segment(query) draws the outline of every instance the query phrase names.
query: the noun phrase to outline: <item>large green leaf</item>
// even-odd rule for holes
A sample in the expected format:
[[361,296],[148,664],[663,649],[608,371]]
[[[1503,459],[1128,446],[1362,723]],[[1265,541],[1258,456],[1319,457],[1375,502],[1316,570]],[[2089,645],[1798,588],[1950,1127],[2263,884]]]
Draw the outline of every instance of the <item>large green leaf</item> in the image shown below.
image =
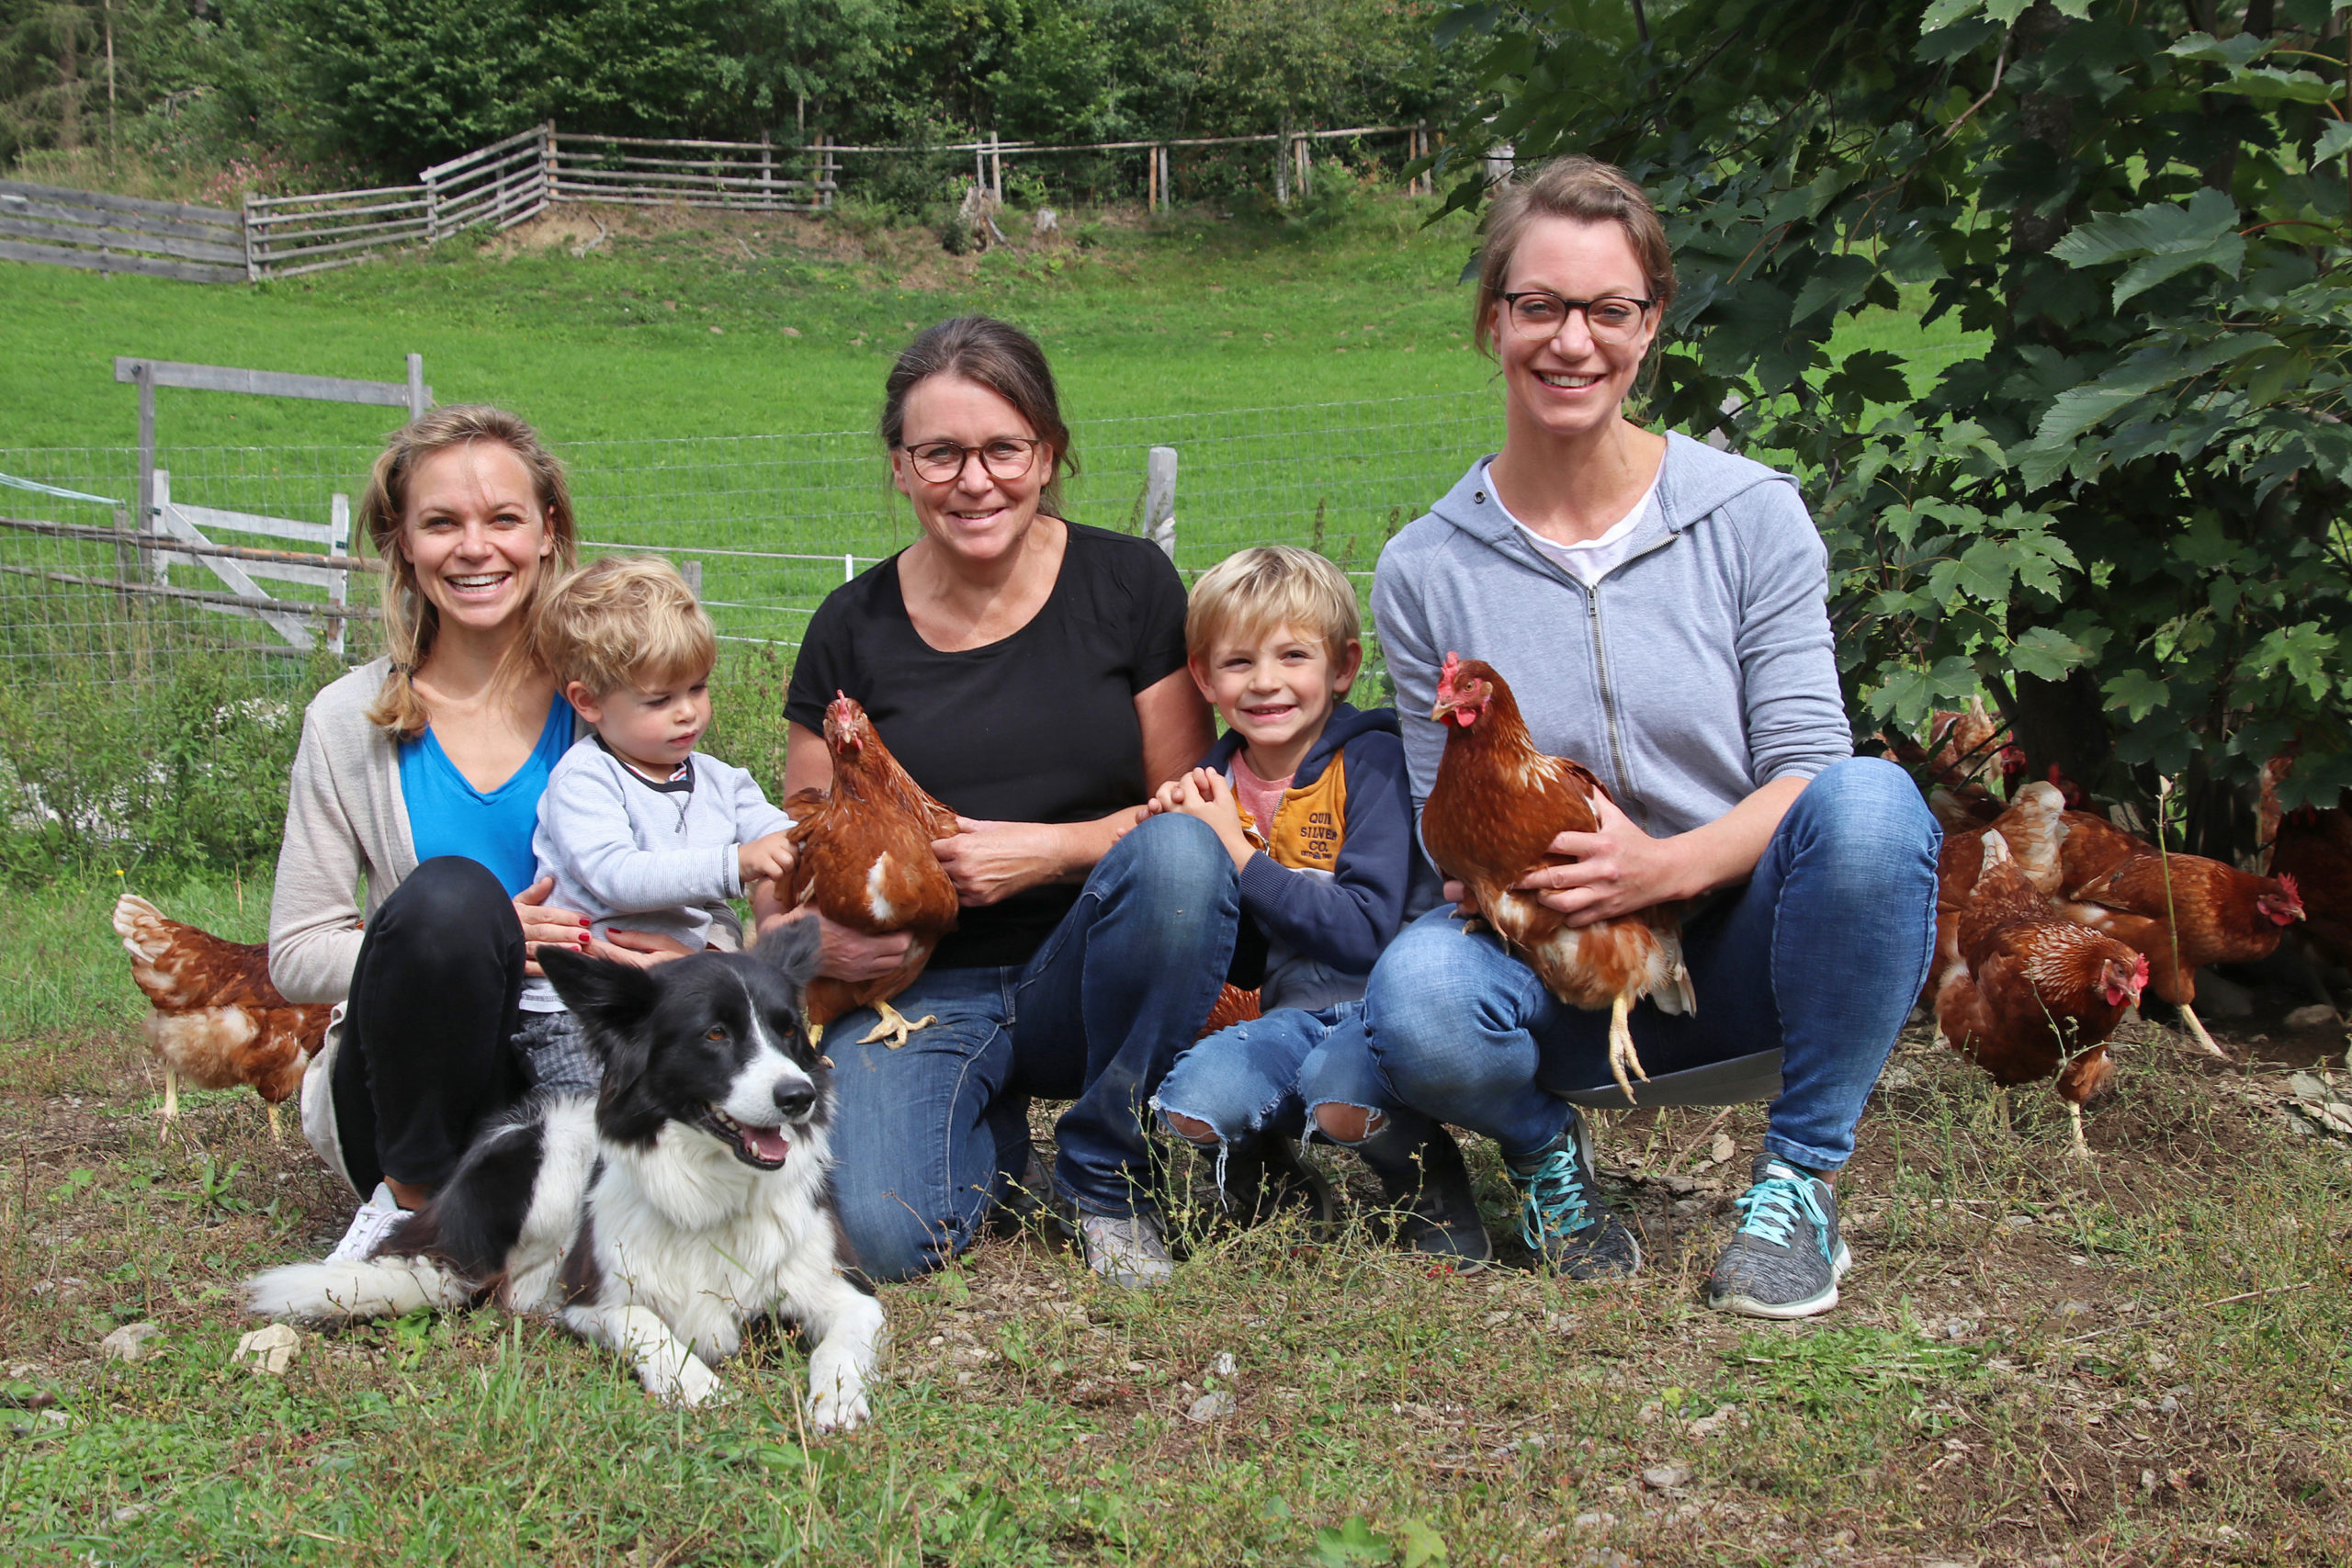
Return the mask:
[[2155,202],[2131,212],[2109,215],[2073,230],[2054,248],[2052,253],[2073,266],[2083,267],[2126,258],[2133,261],[2116,284],[2112,303],[2118,310],[2132,298],[2169,277],[2201,265],[2211,265],[2233,277],[2239,275],[2245,257],[2245,240],[2235,231],[2240,219],[2237,204],[2222,192],[2202,187],[2185,203]]

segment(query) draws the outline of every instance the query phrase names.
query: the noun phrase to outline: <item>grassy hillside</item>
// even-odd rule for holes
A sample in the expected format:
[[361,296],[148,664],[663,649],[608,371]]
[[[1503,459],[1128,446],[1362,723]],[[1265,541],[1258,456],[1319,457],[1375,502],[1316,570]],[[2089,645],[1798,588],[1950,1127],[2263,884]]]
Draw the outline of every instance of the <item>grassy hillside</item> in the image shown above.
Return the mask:
[[[1006,315],[1037,332],[1053,354],[1071,417],[1089,420],[1476,390],[1492,372],[1467,346],[1461,269],[1475,238],[1461,218],[1423,228],[1430,202],[1381,196],[1338,202],[1296,220],[1071,215],[1063,231],[968,258],[948,257],[927,230],[888,230],[851,216],[826,219],[564,209],[495,242],[459,238],[427,253],[255,288],[201,286],[0,263],[0,311],[12,320],[10,372],[0,383],[0,446],[128,446],[136,436],[132,393],[111,380],[112,356],[129,355],[399,380],[405,352],[421,352],[439,400],[500,401],[526,412],[559,441],[869,429],[888,358],[916,326],[966,309]],[[387,423],[382,411],[169,392],[159,402],[159,437],[167,446],[340,444],[372,440]],[[1928,366],[1948,359],[1961,338],[1892,317],[1861,330]],[[574,256],[604,227],[622,231]]]

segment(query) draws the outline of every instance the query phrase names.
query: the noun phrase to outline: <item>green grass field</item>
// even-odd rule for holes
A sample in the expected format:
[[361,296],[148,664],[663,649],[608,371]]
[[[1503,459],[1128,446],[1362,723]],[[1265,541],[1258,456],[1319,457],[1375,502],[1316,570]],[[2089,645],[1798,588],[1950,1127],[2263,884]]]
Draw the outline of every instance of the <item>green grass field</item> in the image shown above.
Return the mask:
[[[1602,1117],[1603,1186],[1643,1229],[1649,1266],[1632,1284],[1588,1288],[1539,1279],[1508,1241],[1504,1267],[1476,1277],[1433,1276],[1359,1229],[1319,1247],[1282,1231],[1205,1239],[1161,1292],[1105,1289],[1042,1235],[989,1243],[935,1278],[883,1291],[894,1338],[870,1431],[813,1441],[795,1414],[804,1354],[790,1338],[764,1338],[728,1371],[739,1399],[690,1416],[649,1405],[618,1365],[546,1325],[490,1311],[309,1335],[282,1377],[236,1365],[241,1277],[330,1244],[351,1201],[299,1143],[271,1144],[249,1094],[199,1093],[159,1140],[155,1072],[133,1022],[141,1010],[106,919],[112,878],[13,898],[17,956],[0,984],[0,1526],[11,1562],[630,1564],[2310,1564],[2352,1555],[2352,1313],[2346,1308],[2352,1168],[2346,1144],[2286,1129],[2287,1070],[2343,1043],[2257,1017],[2226,1031],[2249,1065],[2224,1068],[2153,1025],[2127,1028],[2115,1095],[2090,1117],[2095,1167],[2064,1157],[2064,1119],[2045,1088],[2020,1090],[2010,1133],[1980,1074],[1909,1033],[1869,1111],[1841,1193],[1857,1264],[1836,1314],[1793,1326],[1724,1320],[1695,1303],[1763,1124],[1759,1108]],[[168,910],[258,936],[265,886],[144,886]],[[132,1322],[163,1329],[149,1359],[107,1360],[99,1341]],[[1511,1224],[1490,1148],[1473,1151],[1495,1234]],[[1332,1161],[1362,1204],[1363,1174]]]
[[[111,379],[112,356],[124,354],[389,379],[419,350],[438,399],[499,401],[531,416],[571,458],[586,537],[703,560],[707,600],[726,636],[793,644],[805,616],[844,571],[905,544],[912,523],[889,491],[871,429],[889,357],[917,327],[963,310],[998,312],[1035,330],[1054,357],[1084,470],[1070,487],[1072,516],[1117,528],[1132,524],[1151,445],[1179,448],[1179,564],[1197,571],[1245,542],[1310,541],[1366,575],[1383,542],[1500,439],[1492,367],[1469,347],[1461,270],[1475,238],[1462,219],[1425,225],[1430,203],[1361,193],[1293,218],[1069,214],[1065,231],[964,259],[945,255],[930,231],[837,220],[563,209],[501,240],[455,239],[434,251],[256,288],[194,286],[0,264],[0,306],[12,319],[10,373],[0,388],[0,470],[119,501],[135,490],[133,393]],[[330,491],[357,492],[388,411],[169,390],[159,395],[159,447],[177,501],[322,521]],[[101,651],[155,632],[121,626],[118,600],[31,592],[22,575],[0,583],[0,622],[32,626],[18,643]],[[1951,328],[1883,311],[1844,329],[1850,343],[1894,349],[1924,378],[1974,345]],[[0,563],[104,577],[114,570],[108,550],[0,536]],[[14,513],[104,525],[108,506],[9,494]],[[194,611],[164,644],[211,646],[240,626]],[[180,587],[220,587],[196,569],[174,569]]]
[[[0,307],[11,319],[9,375],[0,384],[0,423],[7,447],[127,446],[135,439],[134,397],[112,379],[112,356],[131,355],[398,381],[406,352],[422,352],[438,400],[498,401],[525,412],[559,442],[870,430],[889,357],[915,328],[963,310],[999,313],[1033,330],[1050,349],[1072,420],[1122,419],[1468,391],[1488,385],[1491,367],[1466,346],[1467,286],[1458,280],[1476,237],[1463,217],[1425,227],[1431,201],[1367,197],[1299,220],[1070,214],[1065,232],[963,259],[944,255],[928,231],[851,225],[817,218],[564,209],[506,240],[453,239],[432,252],[254,288],[206,287],[0,263]],[[382,411],[167,391],[159,401],[159,439],[166,446],[297,446],[370,442],[386,425]],[[1853,340],[1939,367],[1964,341],[1948,323],[1923,332],[1900,313],[1882,312],[1847,328]],[[601,221],[626,228],[578,258],[571,240]]]

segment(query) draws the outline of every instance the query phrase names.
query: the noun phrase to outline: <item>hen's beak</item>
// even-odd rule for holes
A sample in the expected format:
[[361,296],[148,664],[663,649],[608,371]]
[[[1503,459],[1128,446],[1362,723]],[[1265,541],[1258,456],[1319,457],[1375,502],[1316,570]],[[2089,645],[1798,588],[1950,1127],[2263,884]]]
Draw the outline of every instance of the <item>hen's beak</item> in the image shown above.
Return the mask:
[[1440,720],[1457,707],[1459,697],[1441,694],[1434,705],[1429,716],[1430,719],[1433,721]]

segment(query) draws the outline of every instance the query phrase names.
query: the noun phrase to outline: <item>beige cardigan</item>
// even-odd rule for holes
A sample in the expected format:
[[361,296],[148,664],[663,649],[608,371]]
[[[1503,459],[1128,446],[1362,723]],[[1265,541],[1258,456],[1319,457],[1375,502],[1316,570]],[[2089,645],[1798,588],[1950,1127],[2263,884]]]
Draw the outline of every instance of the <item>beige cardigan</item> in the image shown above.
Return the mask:
[[300,1003],[339,1002],[346,998],[362,937],[359,883],[366,880],[365,914],[371,915],[417,864],[400,779],[397,740],[366,716],[390,671],[390,658],[379,658],[342,676],[319,693],[308,706],[291,776],[286,829],[277,865],[269,924],[268,958],[271,980],[288,1000]]

